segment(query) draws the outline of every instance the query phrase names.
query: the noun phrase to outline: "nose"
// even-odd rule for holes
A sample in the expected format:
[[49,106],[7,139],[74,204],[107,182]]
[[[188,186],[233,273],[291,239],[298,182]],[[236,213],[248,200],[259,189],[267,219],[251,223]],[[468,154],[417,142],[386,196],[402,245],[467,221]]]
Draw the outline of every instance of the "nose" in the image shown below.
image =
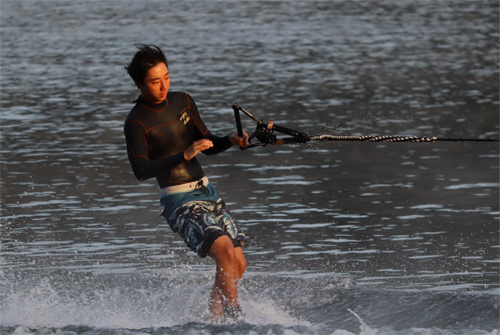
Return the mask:
[[161,83],[161,89],[164,90],[165,90],[167,86],[167,82],[162,80]]

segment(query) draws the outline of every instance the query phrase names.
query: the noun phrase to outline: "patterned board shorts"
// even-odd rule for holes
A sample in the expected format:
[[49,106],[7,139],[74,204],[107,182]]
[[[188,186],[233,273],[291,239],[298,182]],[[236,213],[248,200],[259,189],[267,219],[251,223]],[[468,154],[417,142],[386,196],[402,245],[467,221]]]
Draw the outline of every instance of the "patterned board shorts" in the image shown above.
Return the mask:
[[211,246],[218,237],[225,235],[230,237],[235,247],[240,247],[246,242],[246,236],[237,224],[222,200],[217,201],[219,202],[195,201],[189,202],[177,208],[167,220],[167,222],[172,230],[180,235],[188,247],[201,257],[207,257]]

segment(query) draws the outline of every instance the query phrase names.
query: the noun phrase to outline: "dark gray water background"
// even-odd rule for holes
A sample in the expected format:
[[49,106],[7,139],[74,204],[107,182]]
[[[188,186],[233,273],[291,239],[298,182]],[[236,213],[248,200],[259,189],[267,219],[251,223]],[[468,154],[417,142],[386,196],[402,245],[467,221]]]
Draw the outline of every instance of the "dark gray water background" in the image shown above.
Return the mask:
[[[409,135],[483,139],[499,137],[499,9],[498,1],[357,1],[307,2],[1,1],[1,12],[1,275],[1,327],[7,332],[19,326],[32,328],[76,326],[135,329],[161,326],[168,331],[212,331],[191,310],[204,311],[214,264],[189,252],[158,216],[158,189],[153,181],[137,182],[127,161],[122,126],[138,92],[123,67],[131,60],[137,42],[157,44],[167,53],[173,90],[190,92],[212,132],[221,135],[236,131],[231,104],[238,103],[257,117],[312,134],[351,135]],[[289,328],[298,333],[332,333],[337,329],[358,330],[358,321],[345,308],[355,310],[370,326],[393,331],[436,327],[454,333],[498,330],[499,258],[499,143],[469,142],[407,143],[313,142],[302,145],[258,148],[244,151],[233,149],[214,157],[199,157],[205,171],[251,240],[245,250],[249,265],[241,296],[251,324],[239,330],[279,334]],[[197,291],[185,299],[177,287]],[[255,125],[243,116],[245,129],[250,133]],[[165,310],[170,316],[160,321]]]

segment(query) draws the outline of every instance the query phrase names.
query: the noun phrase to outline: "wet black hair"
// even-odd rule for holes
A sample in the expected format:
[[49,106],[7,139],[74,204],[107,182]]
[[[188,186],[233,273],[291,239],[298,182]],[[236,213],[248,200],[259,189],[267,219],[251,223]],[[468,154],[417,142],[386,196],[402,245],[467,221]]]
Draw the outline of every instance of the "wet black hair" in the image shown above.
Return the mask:
[[166,57],[162,51],[158,46],[154,45],[147,45],[139,43],[134,45],[139,49],[134,56],[130,64],[127,66],[125,68],[132,79],[137,83],[142,84],[147,75],[149,69],[157,65],[158,63],[163,62],[168,67],[168,62]]

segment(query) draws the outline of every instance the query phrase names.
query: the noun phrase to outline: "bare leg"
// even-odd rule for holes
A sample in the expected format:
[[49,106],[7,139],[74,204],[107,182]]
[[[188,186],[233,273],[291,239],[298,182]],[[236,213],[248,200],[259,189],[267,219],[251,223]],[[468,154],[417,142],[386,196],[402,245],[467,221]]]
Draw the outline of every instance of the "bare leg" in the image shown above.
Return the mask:
[[222,318],[224,309],[235,308],[238,306],[237,288],[239,280],[242,276],[246,267],[246,261],[243,254],[242,248],[234,248],[233,244],[229,237],[225,236],[221,236],[213,243],[208,254],[216,261],[216,270],[215,281],[210,298],[210,309],[215,319]]

